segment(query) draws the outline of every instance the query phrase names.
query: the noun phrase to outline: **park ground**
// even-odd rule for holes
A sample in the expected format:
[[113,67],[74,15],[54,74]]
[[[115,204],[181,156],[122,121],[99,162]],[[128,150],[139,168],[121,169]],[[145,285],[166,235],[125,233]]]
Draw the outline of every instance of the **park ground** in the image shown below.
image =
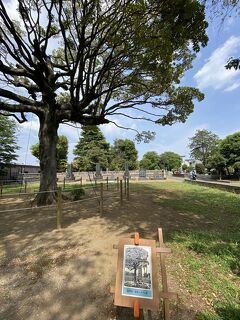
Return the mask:
[[[240,237],[240,196],[226,192],[181,182],[160,182],[130,184],[130,200],[120,205],[118,193],[112,191],[104,192],[104,207],[103,216],[99,215],[99,205],[95,199],[64,206],[63,228],[56,231],[55,209],[49,208],[26,210],[16,210],[26,206],[21,197],[15,196],[0,199],[0,211],[11,208],[10,212],[0,213],[0,319],[7,320],[94,320],[132,319],[132,314],[124,310],[116,309],[113,304],[113,297],[109,292],[110,285],[114,285],[116,272],[117,252],[112,247],[121,237],[131,237],[136,229],[142,238],[157,239],[157,228],[162,226],[166,245],[172,249],[166,260],[169,289],[179,294],[179,300],[171,302],[171,320],[235,320],[240,319],[239,297],[240,277],[239,265],[240,257],[239,241]],[[152,320],[162,319],[161,313],[152,313]],[[159,278],[159,288],[161,283]]]

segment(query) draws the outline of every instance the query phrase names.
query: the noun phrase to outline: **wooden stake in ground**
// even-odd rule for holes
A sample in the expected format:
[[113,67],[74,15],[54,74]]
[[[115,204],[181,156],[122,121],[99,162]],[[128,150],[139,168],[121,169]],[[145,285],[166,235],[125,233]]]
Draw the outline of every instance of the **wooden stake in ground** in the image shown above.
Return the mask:
[[80,179],[80,184],[82,188],[82,176]]
[[[166,269],[165,263],[165,259],[166,253],[160,253],[160,261],[162,278],[162,282],[163,294],[168,294],[167,274]],[[169,300],[166,296],[163,300],[164,314],[164,320],[170,320],[170,313],[169,304]],[[162,228],[158,228],[158,232],[159,240],[160,247],[164,247],[163,237]]]
[[100,215],[103,215],[103,183],[100,183]]
[[27,193],[27,180],[25,180],[25,193]]
[[119,177],[117,177],[117,190],[119,190]]
[[127,200],[129,200],[129,178],[127,178]]
[[120,203],[122,206],[123,200],[123,187],[122,178],[120,181]]
[[107,187],[107,192],[108,190],[108,176],[106,179]]
[[127,194],[127,180],[125,176],[124,181],[124,193],[126,197]]
[[61,187],[58,188],[57,197],[57,229],[61,229],[62,219],[62,191]]
[[65,178],[64,176],[63,185],[63,191],[65,188]]

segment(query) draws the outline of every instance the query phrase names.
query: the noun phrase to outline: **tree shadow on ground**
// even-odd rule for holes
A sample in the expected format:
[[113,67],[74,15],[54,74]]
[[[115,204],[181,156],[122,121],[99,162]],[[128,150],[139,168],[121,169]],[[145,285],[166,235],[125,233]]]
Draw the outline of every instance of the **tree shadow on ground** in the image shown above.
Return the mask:
[[[237,252],[228,242],[231,237],[225,238],[226,232],[235,232],[237,227],[236,214],[240,208],[240,204],[234,201],[235,211],[226,217],[228,203],[231,199],[226,195],[221,195],[221,199],[213,195],[212,199],[206,199],[206,190],[199,191],[199,196],[195,199],[192,193],[182,194],[178,191],[168,190],[159,190],[148,186],[143,189],[131,189],[129,202],[125,196],[121,206],[118,192],[104,191],[103,216],[99,215],[99,205],[96,199],[83,202],[65,203],[63,207],[62,230],[56,231],[56,209],[39,209],[31,211],[11,213],[0,215],[0,239],[2,243],[1,248],[4,258],[1,267],[5,283],[9,288],[2,297],[6,306],[2,312],[2,318],[8,320],[33,319],[37,312],[43,313],[39,319],[111,319],[111,315],[115,315],[117,320],[132,319],[132,310],[119,309],[115,313],[108,287],[115,277],[117,253],[112,251],[112,244],[122,237],[129,237],[137,230],[142,238],[157,239],[157,227],[163,227],[165,240],[172,241],[176,232],[182,231],[183,233],[205,231],[213,233],[214,237],[207,238],[203,235],[205,242],[201,240],[203,247],[198,246],[198,238],[194,239],[191,250],[218,252],[222,250],[232,250],[233,256],[237,259]],[[178,311],[172,310],[172,319],[195,319],[196,311],[183,304],[178,306]],[[192,207],[183,202],[191,202],[195,201]],[[159,314],[154,316],[153,320],[161,318]],[[64,283],[59,286],[58,277]],[[106,278],[99,281],[104,273]]]

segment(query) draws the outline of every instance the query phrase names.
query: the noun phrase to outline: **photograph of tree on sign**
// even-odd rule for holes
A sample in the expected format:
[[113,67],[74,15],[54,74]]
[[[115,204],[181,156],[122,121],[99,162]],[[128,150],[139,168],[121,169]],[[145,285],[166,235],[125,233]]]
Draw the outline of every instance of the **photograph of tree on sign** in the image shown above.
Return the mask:
[[151,247],[145,246],[124,245],[123,271],[122,291],[122,295],[129,296],[151,299],[153,298],[152,281]]

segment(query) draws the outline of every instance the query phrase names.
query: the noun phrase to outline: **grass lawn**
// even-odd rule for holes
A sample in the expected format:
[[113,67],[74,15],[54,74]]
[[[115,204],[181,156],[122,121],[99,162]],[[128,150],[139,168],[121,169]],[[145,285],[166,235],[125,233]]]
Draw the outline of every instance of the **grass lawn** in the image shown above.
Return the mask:
[[[153,190],[160,190],[158,201],[159,205],[165,210],[174,211],[182,216],[181,227],[177,228],[177,224],[172,226],[172,230],[168,232],[166,240],[168,245],[173,249],[173,254],[169,255],[168,264],[172,275],[177,283],[176,289],[180,295],[190,295],[200,297],[194,303],[200,303],[202,299],[209,307],[208,311],[199,313],[196,319],[201,320],[240,320],[240,277],[240,196],[235,194],[201,186],[184,183],[167,182],[159,184],[153,183],[146,185]],[[189,218],[195,221],[195,224],[189,224]],[[137,187],[143,189],[143,184]],[[184,226],[184,218],[186,222]]]

